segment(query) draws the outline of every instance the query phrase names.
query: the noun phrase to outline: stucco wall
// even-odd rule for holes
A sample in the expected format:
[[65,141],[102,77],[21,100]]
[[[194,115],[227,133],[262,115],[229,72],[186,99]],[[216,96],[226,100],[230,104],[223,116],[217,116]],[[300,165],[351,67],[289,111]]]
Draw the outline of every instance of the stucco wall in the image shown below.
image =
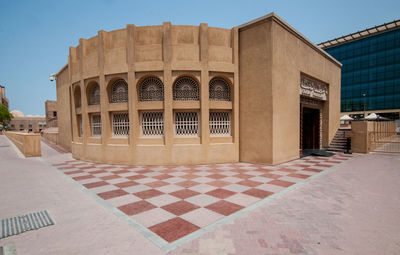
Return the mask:
[[71,115],[70,96],[69,73],[68,66],[58,74],[57,79],[57,102],[58,106],[57,112],[58,116],[58,125],[59,131],[58,144],[67,150],[71,152],[71,142],[72,138],[71,133]]
[[[108,32],[99,31],[97,36],[87,39],[80,39],[78,47],[71,47],[68,68],[61,72],[57,80],[57,88],[59,112],[59,143],[68,149],[68,141],[72,141],[72,154],[76,158],[99,162],[141,164],[185,164],[217,162],[235,162],[239,161],[238,104],[239,100],[238,85],[238,42],[237,29],[210,28],[206,23],[199,26],[176,26],[166,22],[160,26],[137,27],[133,25],[127,25],[127,28]],[[173,122],[174,110],[195,110],[199,112],[200,120],[200,137],[185,138],[175,136]],[[172,101],[172,93],[173,81],[182,76],[194,77],[200,85],[200,101]],[[140,132],[140,111],[161,110],[164,114],[164,136],[156,138],[143,137]],[[143,79],[150,76],[158,77],[164,83],[164,102],[138,102],[138,86]],[[231,137],[210,137],[209,132],[209,110],[227,110],[231,112]],[[209,102],[209,81],[215,77],[222,77],[231,84],[232,102]],[[120,111],[129,112],[130,132],[129,137],[114,137],[112,133],[111,114]],[[129,99],[127,103],[109,103],[109,95],[111,84],[118,79],[123,79],[128,83]],[[101,113],[102,125],[102,137],[91,137],[90,118],[91,113]],[[88,90],[94,82],[100,85],[100,105],[88,105]],[[83,135],[79,138],[77,115],[82,116],[83,128]],[[81,94],[82,103],[81,107],[75,107],[76,93]],[[72,137],[68,133],[68,129],[72,131]],[[69,69],[69,80],[67,75]]]
[[270,17],[239,28],[240,48],[240,123],[240,160],[245,161],[272,164],[276,164],[294,159],[299,157],[300,137],[300,78],[302,74],[308,75],[329,85],[328,99],[324,104],[322,111],[323,115],[322,132],[322,145],[327,146],[334,136],[339,125],[340,111],[340,65],[314,48],[312,44],[281,20],[271,15]]

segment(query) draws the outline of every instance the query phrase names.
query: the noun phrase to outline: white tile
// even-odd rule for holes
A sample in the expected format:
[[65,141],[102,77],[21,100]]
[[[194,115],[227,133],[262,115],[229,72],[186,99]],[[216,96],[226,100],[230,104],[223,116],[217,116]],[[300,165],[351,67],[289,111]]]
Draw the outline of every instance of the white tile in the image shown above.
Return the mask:
[[106,201],[115,207],[118,207],[124,205],[142,200],[142,199],[135,196],[131,194],[127,194],[127,195],[117,197],[109,199]]
[[111,179],[106,181],[111,184],[115,184],[129,181],[128,179],[124,178],[117,178],[115,179]]
[[284,176],[284,177],[279,178],[279,180],[288,181],[288,182],[297,183],[302,181],[305,179],[293,177],[288,176]]
[[90,178],[92,179],[87,179],[76,181],[82,185],[84,184],[98,182],[103,181],[102,179],[96,178]]
[[181,182],[186,180],[186,179],[178,177],[174,177],[172,178],[164,179],[163,181],[167,182],[168,183],[173,184]]
[[167,173],[170,175],[177,177],[188,174],[186,172],[178,171],[177,172]]
[[174,196],[168,194],[164,194],[164,195],[157,196],[149,199],[146,199],[146,201],[150,202],[150,203],[159,207],[169,204],[179,201],[180,201],[180,199]]
[[220,200],[220,199],[217,198],[206,194],[200,194],[195,196],[184,199],[189,202],[199,206],[204,207],[208,205],[216,202]]
[[133,219],[145,227],[150,227],[155,225],[169,220],[177,216],[161,208],[155,208],[132,216],[130,217]]
[[256,181],[264,183],[266,183],[273,180],[273,179],[260,176],[256,176],[256,177],[249,178],[249,180]]
[[245,207],[250,205],[260,200],[259,198],[252,196],[240,193],[239,193],[224,199],[224,200],[240,205]]
[[275,193],[280,191],[286,188],[281,186],[269,184],[262,184],[258,186],[255,188],[260,189],[266,191],[272,192]]
[[158,181],[158,179],[150,178],[143,178],[134,180],[136,182],[142,184],[150,183],[151,182]]
[[264,174],[264,172],[258,171],[249,171],[244,173],[247,174],[251,175],[256,176]]
[[135,193],[151,189],[150,187],[140,184],[138,185],[133,186],[122,188],[122,189],[129,193]]
[[197,177],[199,178],[195,178],[191,180],[199,183],[205,183],[210,182],[215,180],[207,177]]
[[128,172],[126,173],[117,174],[120,176],[125,177],[136,175],[135,174],[131,172]]
[[112,185],[105,185],[103,186],[102,186],[94,188],[88,189],[90,192],[97,194],[109,191],[118,189],[118,188]]
[[202,193],[205,193],[212,190],[217,189],[215,188],[217,187],[213,186],[203,183],[201,183],[201,184],[190,187],[191,190]]
[[240,169],[247,170],[255,170],[258,168],[250,165],[248,166],[241,166]]
[[246,186],[238,184],[233,184],[229,185],[222,188],[224,189],[235,192],[241,192],[245,191],[249,189],[251,189],[251,187]]
[[232,183],[236,183],[241,181],[244,179],[240,178],[229,176],[230,177],[226,177],[221,179],[220,180]]
[[224,217],[223,215],[217,213],[207,209],[203,208],[199,208],[197,209],[182,215],[180,217],[189,222],[200,227],[204,227],[213,223]]
[[168,184],[170,185],[166,185],[161,187],[153,188],[160,191],[164,193],[171,193],[182,189],[182,187],[174,184]]

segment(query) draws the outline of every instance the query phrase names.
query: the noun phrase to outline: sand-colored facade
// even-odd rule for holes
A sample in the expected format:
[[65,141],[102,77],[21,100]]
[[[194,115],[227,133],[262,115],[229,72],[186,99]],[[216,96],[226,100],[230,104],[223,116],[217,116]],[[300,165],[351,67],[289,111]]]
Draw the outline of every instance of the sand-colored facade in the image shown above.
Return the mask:
[[138,164],[181,164],[216,163],[244,161],[274,164],[299,157],[300,109],[300,76],[305,75],[323,83],[329,88],[328,97],[321,105],[322,119],[321,146],[329,143],[339,125],[340,79],[340,64],[307,40],[296,31],[289,27],[275,14],[270,14],[253,23],[230,29],[214,28],[204,24],[197,26],[177,26],[166,22],[159,26],[138,27],[129,25],[124,29],[109,32],[99,31],[97,36],[87,39],[80,39],[78,47],[71,47],[67,65],[57,73],[57,100],[58,108],[59,144],[72,151],[73,157],[96,162]]

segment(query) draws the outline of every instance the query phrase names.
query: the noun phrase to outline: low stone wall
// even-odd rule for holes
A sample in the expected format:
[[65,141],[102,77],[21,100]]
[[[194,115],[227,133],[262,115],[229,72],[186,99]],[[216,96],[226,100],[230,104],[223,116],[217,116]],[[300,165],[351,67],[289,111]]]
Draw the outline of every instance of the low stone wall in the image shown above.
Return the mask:
[[5,132],[5,134],[17,147],[24,155],[24,156],[29,157],[41,156],[41,151],[40,136],[39,134],[29,133],[15,132],[11,132],[7,131],[9,132]]
[[58,144],[58,131],[56,132],[43,132],[42,135],[43,138],[55,144]]

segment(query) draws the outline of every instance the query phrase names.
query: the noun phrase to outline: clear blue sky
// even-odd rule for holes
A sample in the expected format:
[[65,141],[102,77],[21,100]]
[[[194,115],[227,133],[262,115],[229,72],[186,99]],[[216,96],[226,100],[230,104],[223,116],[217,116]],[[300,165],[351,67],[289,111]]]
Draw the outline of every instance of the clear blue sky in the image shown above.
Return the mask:
[[400,0],[346,0],[325,1],[321,0],[282,0],[230,1],[220,0],[150,1],[99,0],[95,1],[46,1],[0,0],[0,85],[6,86],[6,95],[10,101],[10,110],[18,109],[26,115],[44,115],[44,100],[56,100],[55,83],[48,80],[49,74],[56,72],[67,63],[67,59],[69,46],[76,46],[80,38],[88,38],[96,35],[98,30],[108,31],[126,27],[126,24],[145,25],[159,25],[168,20],[174,24],[198,25],[205,22],[214,27],[230,28],[272,12],[276,13],[313,42],[318,43],[380,24],[400,19]]

